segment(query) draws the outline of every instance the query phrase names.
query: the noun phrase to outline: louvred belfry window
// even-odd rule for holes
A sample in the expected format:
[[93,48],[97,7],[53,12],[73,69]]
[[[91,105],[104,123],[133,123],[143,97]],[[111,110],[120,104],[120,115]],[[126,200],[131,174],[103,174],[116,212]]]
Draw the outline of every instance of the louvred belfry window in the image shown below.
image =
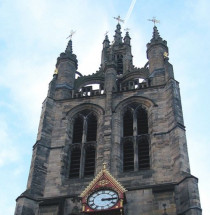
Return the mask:
[[124,165],[123,168],[124,171],[133,171],[134,169],[134,152],[133,143],[131,142],[125,142],[123,145],[123,152],[124,150],[123,161]]
[[144,134],[148,134],[148,119],[146,110],[142,108],[138,108],[136,113],[137,121],[137,127],[138,135]]
[[129,110],[128,110],[124,113],[123,122],[123,135],[124,137],[129,136],[133,136],[133,115],[131,111]]
[[123,171],[135,171],[139,170],[148,169],[150,168],[150,154],[149,145],[148,122],[148,116],[147,111],[140,105],[138,105],[135,103],[129,105],[126,109],[123,116],[123,135],[122,139],[123,155]]
[[90,141],[96,141],[97,131],[97,121],[96,117],[92,114],[88,116],[87,121],[87,142]]
[[85,163],[84,172],[84,176],[90,176],[94,175],[95,167],[95,148],[94,146],[90,146],[86,148],[85,155]]
[[69,177],[72,178],[79,177],[80,166],[80,162],[81,152],[80,148],[74,148],[71,152],[70,170],[70,172]]
[[[93,176],[95,171],[95,146],[97,138],[97,118],[94,114],[94,113],[88,110],[85,110],[79,113],[78,113],[74,120],[73,129],[72,148],[75,144],[80,147],[71,151],[70,160],[70,164],[69,177],[72,178],[76,177],[81,178],[87,176]],[[84,156],[84,159],[81,159],[81,156]]]
[[138,143],[138,158],[139,170],[145,169],[149,169],[150,165],[149,149],[149,145],[148,138],[147,136],[142,136],[144,137],[141,137]]
[[82,141],[83,125],[83,118],[80,116],[79,116],[75,119],[74,123],[73,134],[73,143],[81,143]]

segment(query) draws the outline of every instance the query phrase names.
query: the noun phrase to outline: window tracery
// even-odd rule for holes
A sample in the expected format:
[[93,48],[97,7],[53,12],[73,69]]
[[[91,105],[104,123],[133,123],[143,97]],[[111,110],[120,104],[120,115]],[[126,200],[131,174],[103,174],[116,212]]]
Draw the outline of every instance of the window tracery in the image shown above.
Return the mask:
[[[73,124],[73,128],[72,149],[70,155],[70,164],[69,177],[72,178],[80,178],[88,176],[93,176],[95,171],[95,146],[97,139],[97,118],[93,112],[89,110],[84,110],[77,114],[77,115],[74,120]],[[73,147],[77,145],[78,147]],[[85,155],[83,156],[80,155]]]
[[124,110],[123,119],[123,135],[122,139],[123,151],[123,171],[136,171],[144,169],[149,169],[150,167],[149,145],[148,124],[148,118],[147,111],[140,105],[136,103],[132,103]]

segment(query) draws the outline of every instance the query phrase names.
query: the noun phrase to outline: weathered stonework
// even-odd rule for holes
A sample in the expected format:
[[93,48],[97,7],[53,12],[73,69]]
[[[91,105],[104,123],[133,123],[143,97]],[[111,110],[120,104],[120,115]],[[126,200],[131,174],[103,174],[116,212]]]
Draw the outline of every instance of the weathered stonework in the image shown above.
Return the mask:
[[[26,191],[18,197],[15,215],[58,215],[81,214],[81,203],[79,195],[94,177],[84,177],[84,154],[81,155],[80,178],[69,178],[70,165],[73,134],[73,124],[77,114],[86,110],[92,111],[97,118],[97,140],[93,144],[96,149],[95,168],[95,175],[101,170],[103,162],[107,163],[107,167],[111,174],[116,177],[127,190],[126,195],[125,214],[130,215],[136,214],[141,215],[160,215],[164,214],[173,215],[202,215],[197,184],[198,179],[190,174],[190,170],[183,116],[182,111],[179,84],[174,78],[173,68],[164,52],[168,52],[167,44],[160,36],[155,26],[152,39],[147,46],[147,52],[148,62],[145,67],[140,69],[133,66],[129,33],[127,31],[123,43],[119,23],[115,32],[115,41],[111,46],[107,35],[103,43],[101,66],[94,75],[84,76],[77,72],[77,60],[72,51],[72,42],[70,41],[65,52],[60,55],[56,65],[58,73],[54,75],[49,87],[48,95],[43,105],[36,143],[33,148],[33,153],[27,187]],[[138,170],[138,156],[135,151],[134,159],[135,166],[134,171],[123,172],[123,150],[122,146],[123,128],[123,118],[124,110],[130,105],[136,103],[147,111],[150,168],[143,170]],[[90,84],[99,84],[99,89],[93,90]],[[76,80],[75,74],[80,75]],[[138,81],[144,79],[143,83]]]

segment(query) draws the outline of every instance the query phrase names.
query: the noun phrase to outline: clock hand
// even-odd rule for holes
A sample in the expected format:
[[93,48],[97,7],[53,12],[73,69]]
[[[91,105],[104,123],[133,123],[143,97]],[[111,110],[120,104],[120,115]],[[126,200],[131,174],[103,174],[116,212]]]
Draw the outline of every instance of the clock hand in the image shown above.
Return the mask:
[[114,198],[102,198],[101,201],[108,201],[118,199],[116,197]]

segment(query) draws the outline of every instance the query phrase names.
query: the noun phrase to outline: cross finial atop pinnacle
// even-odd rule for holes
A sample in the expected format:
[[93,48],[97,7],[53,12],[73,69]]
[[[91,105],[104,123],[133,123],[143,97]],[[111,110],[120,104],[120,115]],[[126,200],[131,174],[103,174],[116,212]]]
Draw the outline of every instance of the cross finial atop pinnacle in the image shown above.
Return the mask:
[[108,36],[107,35],[109,31],[106,31],[104,35],[104,36]]
[[124,23],[124,21],[125,20],[121,19],[120,15],[117,17],[112,17],[117,20],[118,20],[118,25],[120,22]]
[[123,29],[127,32],[129,32],[131,30],[128,28]]
[[70,40],[71,40],[73,36],[76,32],[76,31],[71,30],[70,34],[66,39],[70,38]]
[[156,19],[156,17],[151,18],[153,19],[148,19],[148,21],[150,21],[154,23],[154,26],[156,26],[156,23],[160,23],[160,21]]

